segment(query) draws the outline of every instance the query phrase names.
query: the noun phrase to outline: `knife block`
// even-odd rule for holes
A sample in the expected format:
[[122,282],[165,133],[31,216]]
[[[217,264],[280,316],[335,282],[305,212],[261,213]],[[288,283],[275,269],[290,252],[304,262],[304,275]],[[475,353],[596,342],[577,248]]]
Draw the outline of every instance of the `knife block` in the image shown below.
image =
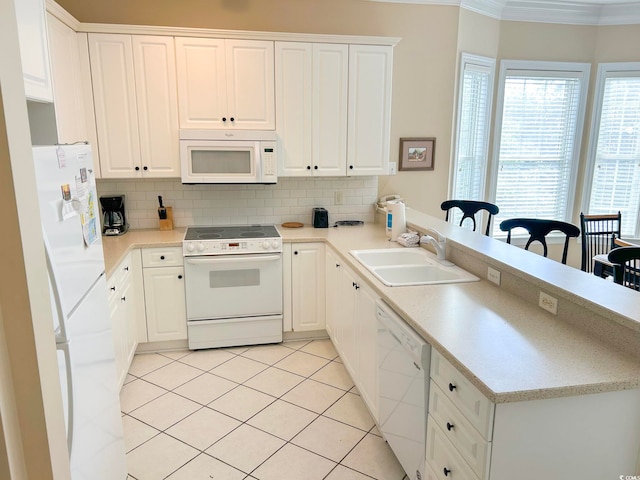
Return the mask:
[[173,218],[172,207],[164,207],[166,208],[167,218],[165,219],[159,219],[159,229],[162,231],[166,231],[173,230]]

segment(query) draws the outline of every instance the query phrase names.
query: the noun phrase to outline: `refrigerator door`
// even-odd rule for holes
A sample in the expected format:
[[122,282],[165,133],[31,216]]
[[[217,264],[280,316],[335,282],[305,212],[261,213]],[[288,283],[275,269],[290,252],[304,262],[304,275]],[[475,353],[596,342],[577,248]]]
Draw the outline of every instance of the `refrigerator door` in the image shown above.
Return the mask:
[[[69,417],[68,424],[72,430],[69,434],[71,443],[70,450],[71,471],[73,480],[110,480],[125,479],[127,476],[122,425],[117,387],[111,325],[108,306],[106,278],[102,274],[67,320],[69,369],[65,364],[59,366],[63,396],[71,391],[71,398],[65,399]],[[61,355],[60,360],[65,360]]]
[[99,203],[97,198],[91,150],[90,145],[84,145],[34,147],[33,152],[41,218],[44,232],[61,299],[64,314],[68,317],[90,287],[104,271],[104,262],[101,238]]

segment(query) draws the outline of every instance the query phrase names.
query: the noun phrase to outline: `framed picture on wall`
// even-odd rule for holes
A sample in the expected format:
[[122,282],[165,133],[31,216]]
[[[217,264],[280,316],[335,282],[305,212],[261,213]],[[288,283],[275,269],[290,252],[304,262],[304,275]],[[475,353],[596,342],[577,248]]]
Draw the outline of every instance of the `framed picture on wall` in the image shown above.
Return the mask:
[[435,138],[400,138],[399,171],[405,171],[434,170]]

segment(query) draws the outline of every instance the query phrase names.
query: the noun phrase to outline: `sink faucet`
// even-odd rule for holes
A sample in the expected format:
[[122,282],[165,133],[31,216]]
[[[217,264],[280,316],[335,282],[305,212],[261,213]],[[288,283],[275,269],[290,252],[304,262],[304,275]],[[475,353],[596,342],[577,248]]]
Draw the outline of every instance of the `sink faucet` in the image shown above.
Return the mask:
[[431,244],[435,248],[436,252],[436,257],[437,261],[443,265],[450,266],[455,265],[451,262],[447,261],[445,257],[446,249],[446,238],[441,233],[434,229],[427,229],[424,235],[420,239],[420,244]]

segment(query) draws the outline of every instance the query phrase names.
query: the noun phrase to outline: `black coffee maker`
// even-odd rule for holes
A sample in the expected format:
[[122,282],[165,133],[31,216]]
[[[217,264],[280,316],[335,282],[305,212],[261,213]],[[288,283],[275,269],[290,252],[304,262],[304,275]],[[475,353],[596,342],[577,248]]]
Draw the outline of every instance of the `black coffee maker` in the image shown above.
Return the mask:
[[103,217],[102,223],[103,227],[102,231],[103,235],[111,236],[122,235],[128,230],[128,225],[126,221],[125,208],[125,195],[119,195],[117,196],[110,196],[100,197],[100,201]]

